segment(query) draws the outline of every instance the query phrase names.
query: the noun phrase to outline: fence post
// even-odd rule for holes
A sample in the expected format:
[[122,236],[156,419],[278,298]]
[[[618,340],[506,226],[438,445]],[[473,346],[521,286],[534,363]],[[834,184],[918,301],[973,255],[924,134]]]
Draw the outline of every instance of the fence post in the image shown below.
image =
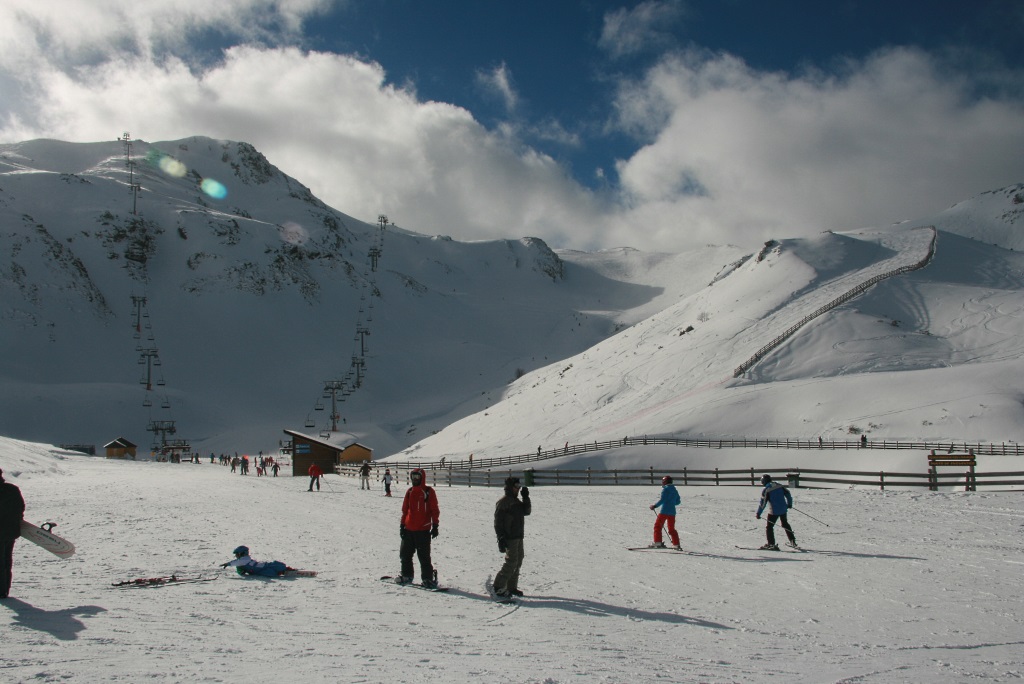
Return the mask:
[[684,486],[688,486],[688,478],[687,467],[684,467],[683,472]]
[[750,470],[751,486],[753,486],[756,484],[755,479],[754,469],[752,466]]
[[718,486],[719,484],[719,468],[715,467],[715,485]]
[[587,471],[587,484],[591,486],[591,467],[588,466]]
[[654,481],[653,466],[649,466],[650,472],[650,484],[653,485]]
[[885,487],[885,476],[884,471],[880,471],[880,487],[881,491],[884,491]]

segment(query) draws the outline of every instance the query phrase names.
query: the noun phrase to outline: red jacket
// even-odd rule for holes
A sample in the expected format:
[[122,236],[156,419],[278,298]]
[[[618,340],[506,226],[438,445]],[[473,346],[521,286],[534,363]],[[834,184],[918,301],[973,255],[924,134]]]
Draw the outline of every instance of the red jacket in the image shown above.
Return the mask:
[[431,487],[422,485],[410,487],[407,491],[403,501],[401,522],[408,531],[425,531],[430,530],[433,524],[439,524],[439,509],[435,492]]
[[323,471],[318,465],[314,463],[309,467],[308,471],[309,477],[319,477],[323,475]]

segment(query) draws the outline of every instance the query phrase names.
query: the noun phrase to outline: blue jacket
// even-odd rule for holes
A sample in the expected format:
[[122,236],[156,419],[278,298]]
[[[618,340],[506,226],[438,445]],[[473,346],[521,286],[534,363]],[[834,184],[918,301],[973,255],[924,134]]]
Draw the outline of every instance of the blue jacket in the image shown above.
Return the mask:
[[761,515],[766,506],[769,514],[778,515],[786,515],[789,509],[793,504],[793,499],[788,489],[778,482],[772,481],[765,486],[762,493],[759,505],[757,509],[757,516]]
[[287,565],[279,561],[262,562],[256,561],[247,556],[243,556],[224,565],[231,567],[235,567],[238,574],[243,575],[278,576],[284,573],[287,569]]
[[668,484],[663,486],[660,498],[658,502],[653,505],[656,507],[661,506],[661,514],[675,516],[676,514],[676,506],[681,503],[681,498],[674,484]]

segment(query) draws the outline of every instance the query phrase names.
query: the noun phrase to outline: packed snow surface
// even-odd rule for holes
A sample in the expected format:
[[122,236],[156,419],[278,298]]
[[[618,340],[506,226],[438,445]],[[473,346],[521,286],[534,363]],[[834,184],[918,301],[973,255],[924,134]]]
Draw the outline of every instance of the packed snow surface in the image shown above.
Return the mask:
[[[493,603],[484,585],[501,564],[491,522],[498,489],[438,487],[442,531],[432,547],[441,582],[452,589],[444,595],[382,583],[378,577],[398,571],[399,513],[404,483],[387,499],[379,488],[361,492],[358,480],[328,475],[320,492],[307,492],[308,478],[236,476],[220,465],[107,461],[2,438],[0,465],[25,496],[29,521],[60,523],[55,530],[77,544],[76,556],[64,561],[21,539],[16,545],[13,597],[0,603],[0,678],[5,681],[406,682],[921,682],[1004,681],[1024,678],[1024,534],[1024,504],[1018,492],[882,491],[875,489],[793,490],[798,510],[790,519],[807,553],[748,551],[764,542],[763,523],[754,519],[758,487],[680,487],[683,502],[677,518],[685,554],[627,551],[649,543],[659,487],[534,487],[520,587],[527,593],[518,607]],[[320,571],[316,578],[246,579],[219,567],[241,543],[257,558]],[[170,574],[216,576],[215,581],[154,588],[112,588],[115,581]],[[764,471],[785,464],[792,453],[713,452]],[[872,465],[842,451],[842,468]],[[666,468],[651,451],[651,466]]]

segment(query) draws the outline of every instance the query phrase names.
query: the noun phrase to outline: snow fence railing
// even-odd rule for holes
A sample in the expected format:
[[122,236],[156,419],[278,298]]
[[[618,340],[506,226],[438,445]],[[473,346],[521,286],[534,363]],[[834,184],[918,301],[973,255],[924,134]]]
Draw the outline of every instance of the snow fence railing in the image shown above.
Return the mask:
[[[452,467],[427,470],[427,484],[432,486],[501,487],[507,477],[518,477],[526,486],[660,486],[662,476],[670,475],[678,486],[740,486],[761,487],[760,478],[762,472],[774,473],[777,481],[786,482],[791,488],[819,488],[859,486],[886,489],[909,489],[918,488],[975,491],[979,488],[992,489],[1012,489],[1024,487],[1024,471],[987,472],[908,473],[904,472],[827,470],[796,467],[754,467],[743,469],[656,469],[652,466],[647,469],[596,470],[591,468],[538,470],[530,469],[498,469],[462,470]],[[408,484],[407,470],[400,470],[393,464],[388,464],[398,478]],[[344,468],[340,474],[358,476],[354,469]]]
[[937,237],[937,230],[929,225],[932,234],[927,253],[924,258],[914,264],[903,266],[875,276],[869,279],[830,302],[822,306],[793,325],[760,349],[751,357],[735,369],[733,377],[738,377],[754,366],[763,358],[812,320],[861,294],[880,281],[925,267],[934,256]]

